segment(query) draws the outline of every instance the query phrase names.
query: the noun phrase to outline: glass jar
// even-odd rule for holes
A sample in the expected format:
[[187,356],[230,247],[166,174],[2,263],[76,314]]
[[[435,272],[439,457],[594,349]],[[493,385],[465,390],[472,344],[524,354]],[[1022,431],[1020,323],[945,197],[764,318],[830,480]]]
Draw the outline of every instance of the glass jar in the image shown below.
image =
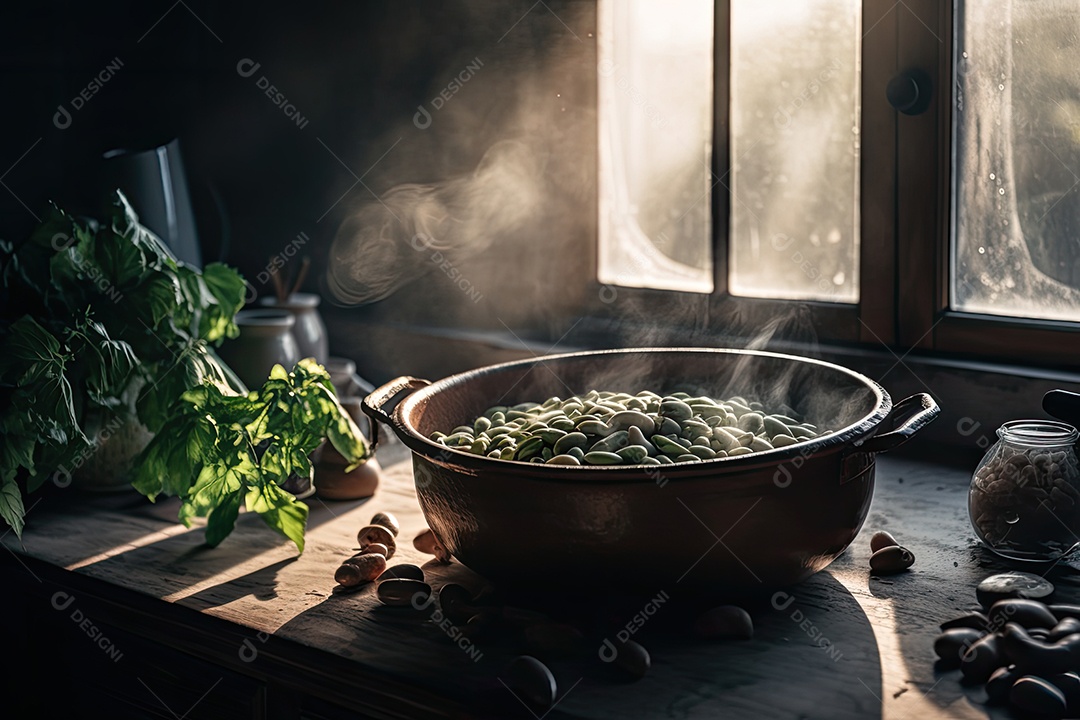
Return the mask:
[[1075,446],[1080,433],[1072,426],[1061,422],[1038,420],[1017,420],[1005,423],[997,431],[999,440],[989,448],[974,472],[969,491],[969,515],[976,534],[985,545],[997,554],[1012,559],[1034,561],[1051,561],[1059,559],[1080,544],[1080,472]]

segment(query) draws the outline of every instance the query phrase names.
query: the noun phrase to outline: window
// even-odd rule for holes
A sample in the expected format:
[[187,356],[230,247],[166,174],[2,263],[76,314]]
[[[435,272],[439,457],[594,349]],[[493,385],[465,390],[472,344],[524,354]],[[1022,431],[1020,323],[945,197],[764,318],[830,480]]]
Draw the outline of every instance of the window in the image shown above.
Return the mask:
[[597,281],[649,297],[677,292],[698,296],[714,311],[773,313],[808,306],[821,340],[877,343],[1048,365],[1074,365],[1080,356],[1080,75],[1080,16],[1066,0],[1004,0],[999,3],[854,0],[679,0],[599,0],[600,216]]

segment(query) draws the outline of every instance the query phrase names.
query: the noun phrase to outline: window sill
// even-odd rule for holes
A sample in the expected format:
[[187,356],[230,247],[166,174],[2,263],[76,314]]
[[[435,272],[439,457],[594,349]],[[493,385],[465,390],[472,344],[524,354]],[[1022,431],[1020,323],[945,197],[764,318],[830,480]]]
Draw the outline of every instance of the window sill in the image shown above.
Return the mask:
[[[935,453],[942,448],[967,450],[975,457],[996,439],[995,430],[1008,419],[1048,417],[1041,407],[1042,396],[1050,389],[1061,388],[1080,392],[1080,373],[940,357],[919,351],[895,354],[883,346],[875,349],[830,345],[769,343],[766,349],[817,358],[853,369],[880,383],[896,401],[915,393],[928,392],[943,407],[940,417],[922,432],[907,454]],[[372,324],[339,315],[331,327],[334,353],[353,358],[365,379],[377,384],[402,374],[435,379],[477,367],[550,354],[636,345],[711,346],[704,337],[682,343],[671,337],[653,337],[650,343],[623,343],[613,336],[594,332],[583,322],[554,342],[504,331],[438,328],[418,325]]]

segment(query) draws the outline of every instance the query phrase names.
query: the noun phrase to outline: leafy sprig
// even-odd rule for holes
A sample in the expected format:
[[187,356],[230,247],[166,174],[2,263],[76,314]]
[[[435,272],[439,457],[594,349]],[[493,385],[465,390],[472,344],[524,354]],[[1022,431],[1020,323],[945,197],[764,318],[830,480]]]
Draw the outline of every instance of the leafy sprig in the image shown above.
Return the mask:
[[280,486],[291,476],[306,476],[312,471],[309,456],[325,438],[349,461],[352,470],[372,454],[359,429],[338,402],[327,372],[312,359],[301,360],[290,372],[277,364],[261,388],[245,394],[234,394],[209,381],[182,394],[170,413],[170,423],[159,431],[140,457],[134,487],[152,499],[161,494],[182,497],[179,519],[189,528],[195,517],[207,517],[205,536],[208,544],[215,547],[233,531],[241,506],[261,516],[265,523],[293,542],[302,554],[308,508]]
[[210,382],[223,390],[244,387],[213,353],[213,346],[239,332],[232,318],[243,305],[245,286],[239,273],[221,264],[210,264],[201,272],[179,262],[158,238],[142,226],[125,197],[117,191],[102,221],[78,220],[54,205],[28,239],[19,245],[0,240],[0,343],[7,350],[0,359],[0,516],[20,535],[25,517],[23,489],[33,493],[50,473],[92,450],[95,442],[84,430],[88,413],[135,417],[153,432],[169,421],[169,409],[185,390]]

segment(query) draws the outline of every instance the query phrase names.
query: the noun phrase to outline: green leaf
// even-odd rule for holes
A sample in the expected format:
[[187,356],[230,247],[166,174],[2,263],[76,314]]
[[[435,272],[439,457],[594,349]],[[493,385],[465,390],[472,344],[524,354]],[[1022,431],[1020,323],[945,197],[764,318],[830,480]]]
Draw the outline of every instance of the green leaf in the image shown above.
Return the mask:
[[206,543],[212,547],[218,546],[233,530],[239,513],[240,506],[243,500],[243,492],[238,490],[219,499],[219,504],[210,512],[205,532]]
[[295,543],[299,553],[304,551],[304,536],[309,509],[306,505],[296,500],[293,496],[274,484],[264,483],[250,488],[245,499],[248,511],[257,512],[267,525]]
[[108,282],[116,288],[123,289],[134,285],[148,268],[142,250],[123,236],[110,232],[104,232],[97,235],[94,247],[94,258]]
[[74,238],[68,243],[60,245],[60,249],[52,256],[49,265],[49,271],[51,284],[67,307],[71,308],[84,307],[93,290],[99,289],[99,283],[108,284],[94,260],[94,236],[85,232],[77,232]]
[[175,270],[178,262],[168,246],[139,222],[138,217],[123,193],[118,190],[113,193],[112,203],[109,213],[109,220],[102,232],[112,232],[125,238],[143,252],[147,265],[156,269],[166,268]]
[[236,271],[221,263],[210,263],[203,269],[202,278],[214,302],[209,304],[201,319],[199,331],[201,337],[214,345],[225,338],[235,338],[240,332],[234,321],[235,314],[243,307],[245,301],[246,287],[242,276]]
[[204,466],[181,507],[180,520],[189,527],[192,517],[206,517],[216,508],[226,501],[230,495],[239,493],[245,484],[242,469],[236,465],[230,465],[228,458]]
[[122,402],[121,395],[130,382],[137,369],[138,361],[131,346],[127,342],[111,339],[103,324],[86,319],[82,327],[81,337],[85,340],[86,346],[81,354],[85,356],[86,370],[86,387],[88,396],[97,403],[104,406],[119,406]]
[[17,537],[21,538],[24,522],[25,510],[21,493],[17,484],[13,479],[6,479],[0,487],[0,515],[14,531]]
[[[149,314],[151,322],[146,323],[156,335],[164,330],[159,327],[163,320],[170,317],[184,301],[180,291],[179,282],[175,276],[163,273],[158,273],[140,283],[129,295],[128,300]],[[160,338],[166,347],[170,344],[167,338]]]
[[349,472],[367,460],[371,454],[370,449],[361,432],[347,412],[339,405],[335,398],[333,416],[327,425],[326,433],[333,447],[350,462],[345,471]]
[[30,316],[23,316],[9,327],[5,356],[27,361],[48,361],[58,357],[60,353],[61,346],[58,340],[53,335]]
[[192,413],[184,413],[179,405],[173,421],[156,434],[135,462],[136,472],[133,485],[139,492],[154,500],[158,494],[184,496],[189,492],[202,467],[201,458],[193,458],[188,451],[190,435],[199,422],[200,418]]

